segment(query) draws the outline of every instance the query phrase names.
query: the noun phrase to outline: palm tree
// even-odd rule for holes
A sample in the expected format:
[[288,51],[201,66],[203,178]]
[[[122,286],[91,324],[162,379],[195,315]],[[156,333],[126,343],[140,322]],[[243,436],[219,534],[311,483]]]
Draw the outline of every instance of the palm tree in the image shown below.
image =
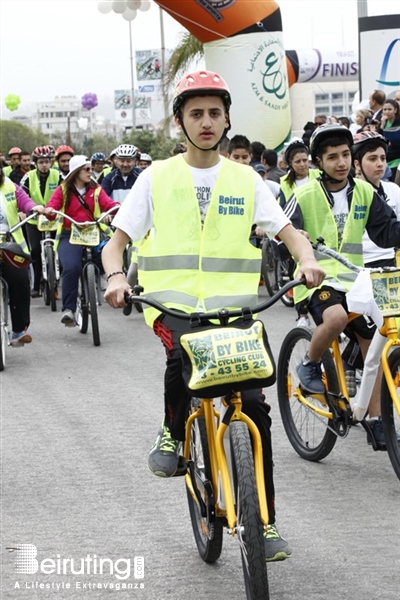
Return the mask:
[[204,55],[203,43],[188,32],[185,32],[180,43],[173,52],[166,66],[166,70],[164,84],[167,89],[172,85],[178,76],[183,76],[192,62],[201,60]]

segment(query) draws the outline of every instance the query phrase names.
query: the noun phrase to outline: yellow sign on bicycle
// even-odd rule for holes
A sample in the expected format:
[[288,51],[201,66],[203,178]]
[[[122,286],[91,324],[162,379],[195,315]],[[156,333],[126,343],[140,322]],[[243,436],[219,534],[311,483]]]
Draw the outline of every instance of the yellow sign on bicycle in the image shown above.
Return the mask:
[[50,231],[56,231],[60,220],[59,216],[56,220],[51,220],[47,219],[44,215],[39,215],[38,220],[38,230],[43,232]]
[[373,289],[374,299],[383,316],[395,316],[400,315],[400,268],[398,271],[382,272],[375,272],[370,274]]
[[69,240],[71,244],[89,246],[97,246],[100,242],[100,230],[97,224],[90,225],[83,227],[79,227],[72,223],[71,226],[71,232]]

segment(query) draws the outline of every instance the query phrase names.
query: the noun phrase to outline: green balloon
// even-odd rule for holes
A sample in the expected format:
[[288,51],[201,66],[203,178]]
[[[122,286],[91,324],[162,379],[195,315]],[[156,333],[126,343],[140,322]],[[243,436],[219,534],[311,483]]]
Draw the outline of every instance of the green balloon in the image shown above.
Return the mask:
[[18,109],[18,107],[21,102],[21,100],[19,96],[14,94],[9,94],[5,99],[5,105],[8,110],[13,111]]

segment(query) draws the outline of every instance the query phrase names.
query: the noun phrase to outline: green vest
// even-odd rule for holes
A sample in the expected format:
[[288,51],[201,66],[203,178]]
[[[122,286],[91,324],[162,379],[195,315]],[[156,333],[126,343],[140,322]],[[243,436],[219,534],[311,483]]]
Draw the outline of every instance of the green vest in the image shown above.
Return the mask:
[[10,165],[8,165],[4,167],[3,170],[5,176],[8,177],[13,169],[14,168]]
[[[28,172],[29,188],[29,197],[38,205],[46,206],[53,193],[58,186],[60,177],[60,173],[55,169],[51,168],[47,177],[44,198],[42,195],[40,187],[39,174],[38,176],[37,168]],[[33,219],[29,222],[32,224],[37,224],[37,219]]]
[[[98,186],[94,192],[94,208],[93,215],[96,220],[101,216],[101,209],[98,200],[99,195],[101,191],[101,186]],[[63,218],[57,214],[57,219],[58,223],[56,231],[56,235],[55,239],[54,250],[57,251],[59,243],[63,229]],[[65,185],[64,181],[61,185],[63,196],[63,204],[60,211],[65,213],[66,200]],[[100,228],[107,236],[111,237],[113,231],[106,225],[100,223]],[[90,220],[88,215],[88,220]]]
[[[280,187],[285,199],[285,204],[290,199],[294,192],[298,187],[295,183],[290,185],[287,179],[288,175],[286,174],[280,178]],[[321,173],[319,169],[309,169],[309,174],[308,172],[309,180],[306,185],[311,181],[318,177]]]
[[[5,178],[5,182],[0,189],[3,199],[4,210],[8,226],[11,228],[20,222],[18,214],[18,209],[17,200],[15,192],[15,185],[9,178]],[[15,242],[19,244],[26,253],[29,254],[29,250],[21,228],[13,232],[12,236]]]
[[[261,253],[248,241],[253,221],[255,189],[254,173],[248,166],[238,165],[224,158],[212,194],[203,227],[201,221],[199,206],[190,169],[182,156],[178,155],[167,160],[154,162],[152,166],[153,218],[153,228],[138,250],[139,280],[147,297],[188,313],[198,310],[211,311],[221,308],[239,308],[243,306],[253,306],[257,303]],[[159,313],[154,308],[144,308],[145,320],[150,326]]]
[[[305,186],[296,189],[295,194],[303,216],[303,229],[308,232],[311,241],[316,242],[317,238],[322,237],[326,246],[338,252],[355,265],[364,267],[363,258],[362,237],[366,227],[374,191],[370,184],[359,179],[355,180],[355,186],[348,216],[346,220],[340,245],[338,241],[338,232],[334,216],[325,194],[319,182],[315,179]],[[335,260],[316,252],[315,257],[326,272],[326,278],[321,285],[328,285],[333,282],[339,283],[349,291],[356,278],[357,274],[351,271]],[[304,285],[294,288],[294,298],[296,303],[300,302],[312,294],[317,288],[307,289]]]

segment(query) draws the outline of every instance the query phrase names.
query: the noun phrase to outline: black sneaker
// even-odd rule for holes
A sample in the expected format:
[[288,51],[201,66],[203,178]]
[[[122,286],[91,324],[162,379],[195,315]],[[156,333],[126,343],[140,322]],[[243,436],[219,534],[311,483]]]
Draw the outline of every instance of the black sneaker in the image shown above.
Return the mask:
[[264,532],[265,546],[265,554],[267,562],[273,562],[282,561],[286,559],[291,557],[292,553],[288,542],[281,537],[275,525],[276,524],[269,524],[267,531]]
[[181,442],[172,438],[169,428],[163,422],[154,445],[149,454],[148,461],[148,467],[154,474],[160,477],[173,477],[178,469],[179,459],[179,449],[181,445]]
[[322,379],[321,362],[316,362],[312,361],[306,356],[301,363],[295,368],[300,381],[300,385],[309,393],[314,394],[323,394],[325,391],[325,387]]
[[[383,432],[382,420],[380,416],[376,419],[372,419],[367,422],[372,431],[372,434],[376,442],[381,449],[386,448],[386,444]],[[369,432],[367,432],[367,443],[372,446],[372,440],[371,436]]]

